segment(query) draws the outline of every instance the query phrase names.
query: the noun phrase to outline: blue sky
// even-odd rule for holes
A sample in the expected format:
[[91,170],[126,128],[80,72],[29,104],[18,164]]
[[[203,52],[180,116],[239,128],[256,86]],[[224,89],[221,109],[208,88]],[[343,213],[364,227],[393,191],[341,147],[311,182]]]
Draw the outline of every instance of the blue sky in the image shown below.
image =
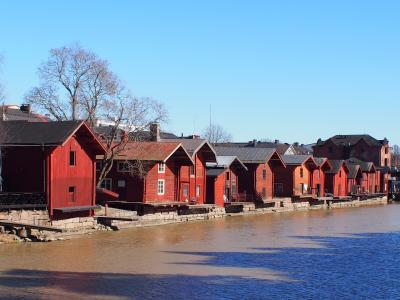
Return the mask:
[[24,94],[37,83],[37,66],[48,57],[49,49],[77,42],[109,61],[114,72],[118,74],[135,95],[152,97],[166,103],[171,121],[165,127],[178,134],[202,132],[209,122],[209,105],[212,104],[212,119],[226,128],[236,141],[268,138],[291,142],[310,143],[337,133],[368,133],[379,138],[388,137],[392,143],[400,143],[397,127],[388,121],[400,108],[400,1],[224,1],[9,1],[0,3],[0,53],[5,57],[0,79],[5,86],[7,103],[21,103]]

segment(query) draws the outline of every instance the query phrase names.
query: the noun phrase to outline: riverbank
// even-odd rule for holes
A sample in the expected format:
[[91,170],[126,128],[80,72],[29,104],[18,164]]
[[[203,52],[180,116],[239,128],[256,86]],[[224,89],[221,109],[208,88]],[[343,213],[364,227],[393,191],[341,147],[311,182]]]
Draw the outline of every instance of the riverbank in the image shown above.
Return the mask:
[[[0,212],[0,219],[22,224],[34,224],[43,226],[44,230],[20,226],[0,226],[0,244],[27,242],[47,242],[70,239],[94,234],[99,231],[115,231],[127,228],[153,226],[200,221],[237,216],[256,215],[293,212],[300,211],[332,209],[378,205],[385,205],[389,202],[386,196],[367,199],[343,200],[339,199],[301,200],[294,201],[288,198],[265,202],[261,204],[249,203],[234,203],[223,208],[212,206],[204,206],[200,212],[195,209],[191,212],[190,209],[183,214],[175,210],[158,212],[138,216],[136,211],[128,211],[120,209],[103,207],[97,211],[94,217],[76,218],[50,222],[46,218],[46,211],[20,211]],[[50,231],[51,227],[60,231]]]

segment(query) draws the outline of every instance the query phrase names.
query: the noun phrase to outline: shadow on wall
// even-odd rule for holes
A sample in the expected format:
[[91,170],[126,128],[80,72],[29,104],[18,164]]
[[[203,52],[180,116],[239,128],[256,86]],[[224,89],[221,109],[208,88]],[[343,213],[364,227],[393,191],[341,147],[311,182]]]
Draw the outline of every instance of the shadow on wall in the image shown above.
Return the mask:
[[[222,268],[234,267],[249,270],[263,269],[285,275],[289,280],[282,281],[257,279],[245,276],[198,276],[178,275],[119,274],[37,271],[21,269],[11,270],[0,274],[0,287],[1,297],[10,298],[17,297],[34,298],[38,295],[53,296],[72,295],[69,293],[78,293],[84,296],[105,297],[115,297],[145,299],[153,298],[164,299],[252,299],[338,298],[345,299],[370,298],[400,298],[399,277],[400,258],[398,251],[400,244],[400,233],[396,233],[362,234],[349,237],[297,237],[314,243],[308,248],[264,248],[251,252],[172,252],[180,254],[203,256],[205,260],[190,264],[195,270],[197,265],[201,265]],[[315,242],[321,246],[315,248]]]

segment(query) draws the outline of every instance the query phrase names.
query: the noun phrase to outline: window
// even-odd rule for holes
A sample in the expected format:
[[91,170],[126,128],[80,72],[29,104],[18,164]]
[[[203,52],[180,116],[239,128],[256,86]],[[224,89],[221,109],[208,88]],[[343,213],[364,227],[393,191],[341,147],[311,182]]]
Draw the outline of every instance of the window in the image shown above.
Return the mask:
[[384,160],[384,166],[388,166],[388,160],[386,157]]
[[183,197],[188,197],[189,193],[189,186],[188,184],[184,184],[183,187],[182,193]]
[[385,147],[385,154],[389,154],[388,153],[389,148],[387,147]]
[[237,191],[236,186],[236,184],[232,184],[231,189],[231,193],[234,195],[236,195]]
[[104,178],[102,182],[101,183],[100,187],[108,190],[112,190],[112,179],[110,178]]
[[165,180],[161,180],[163,179],[159,180],[158,181],[157,190],[157,194],[160,195],[164,195],[165,193]]
[[279,194],[278,195],[283,193],[283,184],[281,183],[276,183],[274,184],[275,194]]
[[129,164],[126,162],[118,162],[117,167],[117,171],[120,172],[129,172]]
[[165,173],[165,163],[159,163],[158,166],[158,173]]
[[194,176],[195,174],[195,170],[194,166],[190,166],[189,172],[191,176]]
[[68,188],[69,196],[69,201],[71,202],[75,202],[76,200],[75,195],[77,194],[75,193],[76,189],[75,186],[71,186]]
[[200,195],[200,185],[197,185],[196,188],[196,197],[199,197]]
[[126,186],[126,181],[124,180],[118,180],[117,183],[117,187],[120,188],[125,188]]
[[96,171],[101,171],[101,170],[103,167],[103,162],[101,161],[97,161],[96,164]]
[[266,180],[267,178],[267,173],[266,169],[263,169],[262,176],[263,180]]
[[304,176],[304,169],[302,168],[300,168],[300,177],[303,178]]
[[70,151],[69,156],[69,165],[71,166],[75,166],[76,164],[76,155],[75,151]]
[[226,181],[229,181],[230,176],[229,172],[230,171],[226,172]]
[[265,198],[266,198],[266,189],[264,186],[262,189],[262,197]]

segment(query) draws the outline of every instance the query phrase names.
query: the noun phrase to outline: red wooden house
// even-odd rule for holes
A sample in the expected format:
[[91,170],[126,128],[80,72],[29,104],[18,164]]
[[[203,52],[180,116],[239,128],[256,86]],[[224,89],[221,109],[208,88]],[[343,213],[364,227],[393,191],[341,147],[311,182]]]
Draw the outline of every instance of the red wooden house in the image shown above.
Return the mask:
[[181,168],[184,166],[192,166],[193,162],[190,156],[183,147],[181,143],[173,142],[128,142],[123,151],[121,151],[114,161],[113,167],[102,182],[100,187],[118,194],[118,200],[122,201],[147,203],[174,202],[180,201],[180,192]]
[[193,165],[185,165],[181,166],[180,171],[179,194],[179,201],[188,201],[192,203],[202,204],[206,203],[206,163],[216,163],[216,154],[212,146],[207,141],[196,136],[191,137],[175,139],[163,139],[160,141],[168,143],[173,142],[181,143],[183,147],[189,154],[193,161]]
[[275,172],[278,167],[286,167],[280,156],[275,149],[267,148],[241,147],[218,147],[215,148],[218,156],[235,156],[239,158],[247,168],[247,172],[238,172],[240,200],[247,201],[253,201],[271,199],[277,196],[277,192],[275,185]]
[[349,165],[359,165],[361,170],[362,176],[359,183],[360,189],[359,187],[359,192],[362,193],[370,194],[377,193],[379,192],[380,180],[380,176],[379,171],[377,171],[373,163],[371,162],[365,162],[355,158],[351,158],[347,160],[346,159],[346,164]]
[[336,197],[343,197],[348,195],[348,190],[347,185],[348,181],[347,177],[348,177],[349,170],[344,160],[328,160],[332,167],[331,169],[325,172],[325,192],[331,194]]
[[349,168],[348,178],[348,182],[347,187],[348,185],[348,194],[357,194],[361,193],[361,187],[363,175],[362,172],[360,165],[356,164],[347,164],[348,170]]
[[276,169],[275,176],[276,186],[279,186],[279,190],[277,191],[277,195],[282,197],[286,197],[306,195],[311,195],[312,187],[312,175],[314,170],[317,169],[317,165],[312,156],[310,155],[283,155],[282,158],[286,168],[282,167]]
[[104,148],[84,122],[80,121],[46,122],[7,121],[1,123],[1,133],[0,142],[2,149],[2,193],[26,193],[22,198],[20,205],[28,205],[32,195],[42,195],[47,206],[51,218],[64,218],[77,215],[84,216],[90,215],[95,204],[96,171],[95,167],[96,155],[106,153]]
[[312,173],[312,195],[316,197],[325,197],[325,173],[332,168],[327,158],[313,157],[314,160],[317,166],[318,167],[314,169]]
[[247,167],[235,156],[217,156],[217,164],[209,165],[206,172],[207,176],[206,201],[211,204],[215,204],[224,208],[224,204],[228,202],[237,201],[239,198],[238,186],[239,182],[239,172],[247,172]]

